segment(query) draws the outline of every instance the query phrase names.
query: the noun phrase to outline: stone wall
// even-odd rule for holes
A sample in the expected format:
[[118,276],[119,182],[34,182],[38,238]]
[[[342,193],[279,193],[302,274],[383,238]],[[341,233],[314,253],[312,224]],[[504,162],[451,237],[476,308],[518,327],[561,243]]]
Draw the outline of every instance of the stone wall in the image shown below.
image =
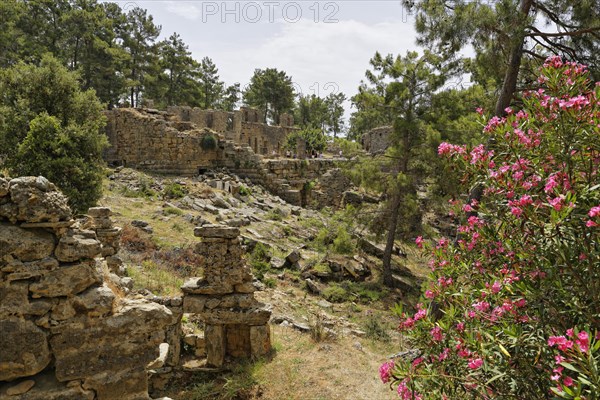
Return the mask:
[[173,313],[163,306],[152,302],[124,298],[111,277],[105,257],[114,257],[118,247],[119,228],[113,227],[106,209],[90,209],[89,216],[74,221],[65,197],[44,177],[24,177],[10,180],[0,179],[0,398],[17,398],[25,400],[87,399],[91,400],[148,399],[147,365],[158,358],[160,345],[165,341],[165,327],[176,322]]
[[[216,162],[223,157],[219,144],[224,139],[215,132],[205,128],[200,129],[190,122],[178,121],[166,113],[153,110],[127,108],[111,110],[105,113],[108,119],[106,130],[110,146],[104,156],[108,163],[149,170],[161,173],[184,175],[192,175],[197,174],[199,170],[213,167]],[[215,146],[211,148],[203,144],[203,140],[210,135],[216,140]]]
[[285,113],[280,116],[280,126],[274,126],[264,123],[263,117],[257,109],[247,107],[231,112],[219,110],[205,110],[183,106],[172,106],[167,108],[167,112],[182,122],[192,122],[198,129],[207,128],[222,134],[225,138],[233,141],[237,144],[250,146],[256,154],[268,156],[281,156],[284,152],[284,147],[288,135],[298,129],[293,127],[293,116]]
[[[310,205],[310,199],[304,185],[315,180],[341,160],[325,159],[266,159],[258,154],[254,148],[258,149],[260,153],[281,152],[286,137],[294,128],[287,126],[270,126],[262,123],[247,121],[259,119],[258,111],[253,109],[244,109],[233,113],[234,121],[240,121],[240,137],[248,137],[251,146],[244,139],[240,142],[226,137],[205,127],[199,129],[196,125],[211,112],[188,107],[171,107],[168,112],[144,109],[115,109],[107,112],[108,124],[106,129],[110,147],[105,154],[106,162],[155,172],[187,176],[193,176],[210,169],[225,168],[241,177],[250,179],[253,183],[262,185],[272,193],[295,205]],[[214,114],[213,127],[221,129],[225,116],[233,114],[219,111]],[[211,135],[217,142],[214,149],[202,149],[202,140]],[[304,141],[298,140],[297,154],[305,154]],[[293,123],[293,118],[285,113],[281,119],[287,124]],[[226,136],[237,135],[225,132]]]
[[363,147],[368,153],[374,154],[383,153],[389,147],[390,143],[390,136],[393,131],[393,126],[381,126],[373,129],[366,133],[362,136],[361,141]]

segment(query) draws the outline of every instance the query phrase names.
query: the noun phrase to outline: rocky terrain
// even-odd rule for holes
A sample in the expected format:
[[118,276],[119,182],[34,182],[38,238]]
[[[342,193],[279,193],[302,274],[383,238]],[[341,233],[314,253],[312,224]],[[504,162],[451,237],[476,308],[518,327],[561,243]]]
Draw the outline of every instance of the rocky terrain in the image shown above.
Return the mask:
[[[0,252],[1,345],[4,350],[0,356],[0,399],[145,399],[152,398],[277,399],[288,393],[282,386],[285,382],[298,387],[292,393],[313,393],[314,398],[343,399],[324,378],[334,379],[339,353],[348,359],[346,378],[335,377],[370,398],[367,392],[387,393],[376,380],[376,364],[398,348],[393,316],[388,310],[397,302],[411,303],[424,272],[415,253],[399,244],[394,257],[397,289],[382,289],[379,282],[382,245],[358,231],[347,232],[349,225],[344,211],[306,209],[291,205],[251,182],[223,172],[208,172],[196,178],[177,179],[147,174],[119,167],[108,174],[101,206],[89,209],[85,215],[73,216],[62,194],[42,176],[0,180]],[[368,376],[369,385],[357,385],[360,376]],[[363,201],[367,196],[357,192],[354,198]],[[294,373],[300,364],[306,374]]]

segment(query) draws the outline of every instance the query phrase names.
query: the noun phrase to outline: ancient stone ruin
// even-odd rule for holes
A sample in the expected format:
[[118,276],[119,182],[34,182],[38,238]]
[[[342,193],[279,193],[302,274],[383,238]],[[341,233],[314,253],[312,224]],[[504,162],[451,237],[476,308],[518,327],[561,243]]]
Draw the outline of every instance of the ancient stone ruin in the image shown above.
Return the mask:
[[[110,145],[104,156],[109,164],[122,165],[165,174],[184,176],[194,176],[210,170],[223,169],[263,186],[268,190],[291,204],[299,206],[310,206],[315,199],[318,207],[327,205],[338,206],[342,191],[335,195],[335,202],[328,198],[326,193],[310,193],[309,185],[344,159],[303,159],[299,158],[265,159],[259,154],[265,151],[254,152],[256,146],[248,144],[245,137],[251,137],[250,142],[260,144],[269,156],[273,150],[278,154],[274,137],[278,142],[294,128],[290,126],[270,126],[258,121],[257,110],[245,109],[231,113],[183,107],[172,107],[167,111],[128,108],[111,110],[106,113],[108,121],[106,131]],[[233,131],[228,131],[226,119],[230,113],[233,119]],[[304,144],[298,140],[297,154],[304,154]],[[284,124],[292,124],[291,117],[284,115],[282,120]],[[212,114],[212,129],[206,126]],[[216,129],[223,132],[212,131]]]
[[384,153],[390,144],[390,136],[393,131],[393,126],[382,126],[373,129],[362,135],[361,142],[364,150],[371,154],[377,154]]
[[159,360],[159,347],[165,350],[165,327],[175,323],[175,317],[169,309],[159,304],[141,299],[126,299],[110,274],[109,264],[118,271],[119,261],[116,255],[120,230],[113,227],[107,209],[91,209],[86,217],[74,220],[66,198],[44,177],[23,177],[10,180],[0,178],[0,398],[16,398],[26,400],[81,399],[111,400],[148,399],[147,365]]
[[206,365],[210,367],[222,367],[227,357],[240,358],[266,355],[271,349],[269,321],[271,311],[263,304],[258,302],[253,295],[255,291],[250,270],[245,264],[242,258],[242,250],[239,238],[239,229],[216,225],[205,225],[195,229],[194,234],[203,240],[196,245],[196,252],[203,257],[204,277],[189,279],[182,288],[184,293],[183,304],[183,312],[196,314],[205,324],[204,338],[207,360]]

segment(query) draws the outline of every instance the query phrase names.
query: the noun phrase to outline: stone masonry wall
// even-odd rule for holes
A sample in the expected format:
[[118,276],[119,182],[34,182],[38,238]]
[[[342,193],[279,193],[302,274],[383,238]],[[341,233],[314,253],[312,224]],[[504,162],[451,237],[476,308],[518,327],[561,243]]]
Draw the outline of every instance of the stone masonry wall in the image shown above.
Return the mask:
[[[152,112],[129,108],[127,109],[117,109],[106,112],[108,121],[106,130],[110,146],[105,155],[107,162],[135,168],[150,170],[161,173],[184,175],[193,175],[198,173],[199,169],[212,167],[216,160],[222,157],[217,143],[223,138],[209,129],[199,129],[189,122],[172,121],[166,113]],[[218,141],[213,149],[201,147],[203,138],[210,135]]]
[[165,306],[150,302],[123,298],[113,282],[104,257],[114,257],[118,247],[119,228],[113,228],[107,209],[90,209],[88,217],[74,221],[65,197],[44,177],[23,177],[14,179],[0,179],[0,398],[18,398],[24,400],[51,400],[66,399],[113,400],[148,399],[147,365],[159,357],[159,345],[165,341],[165,327],[175,322],[175,317]]
[[364,149],[368,152],[372,154],[383,153],[389,147],[390,143],[390,136],[393,131],[393,127],[389,126],[383,126],[375,128],[364,134],[361,140]]

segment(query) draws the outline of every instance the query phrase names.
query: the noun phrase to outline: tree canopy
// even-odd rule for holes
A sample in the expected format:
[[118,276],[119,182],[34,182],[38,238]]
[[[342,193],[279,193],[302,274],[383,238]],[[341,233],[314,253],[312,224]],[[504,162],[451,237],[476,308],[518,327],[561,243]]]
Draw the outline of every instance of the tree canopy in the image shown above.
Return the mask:
[[40,66],[21,63],[0,71],[0,155],[11,174],[22,175],[43,175],[56,184],[68,196],[70,204],[76,211],[85,211],[100,198],[103,166],[102,152],[106,144],[106,138],[101,131],[105,123],[105,119],[102,113],[103,106],[97,98],[93,89],[81,90],[77,74],[70,72],[57,60],[49,55],[42,57]]

